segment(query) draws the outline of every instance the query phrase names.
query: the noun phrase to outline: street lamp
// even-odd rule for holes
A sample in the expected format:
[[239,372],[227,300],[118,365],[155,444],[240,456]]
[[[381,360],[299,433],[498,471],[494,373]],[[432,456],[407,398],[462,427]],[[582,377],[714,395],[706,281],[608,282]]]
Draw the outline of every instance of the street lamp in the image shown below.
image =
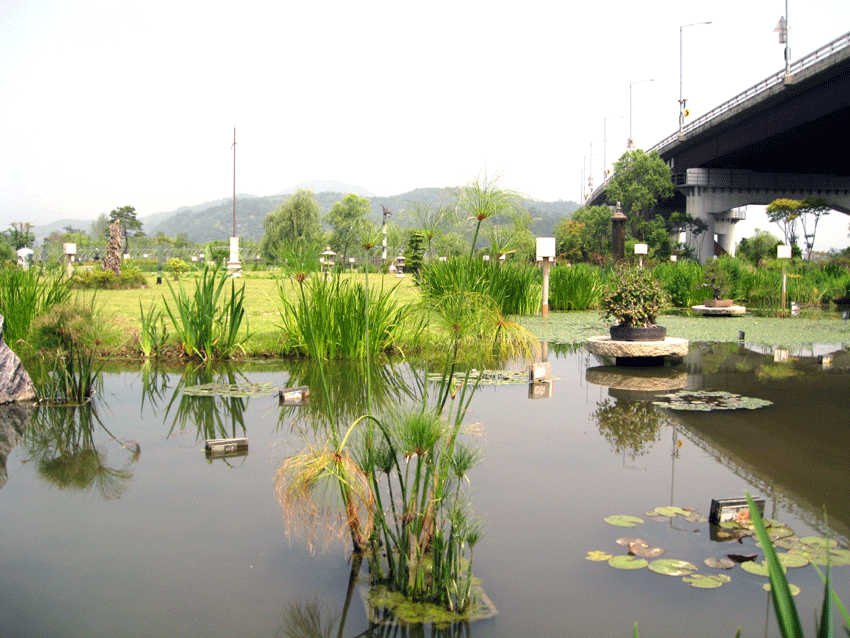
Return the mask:
[[680,25],[680,84],[679,107],[679,136],[683,135],[683,129],[685,113],[685,101],[683,97],[683,75],[682,71],[683,49],[683,29],[690,26],[705,25],[713,24],[709,21],[692,23],[684,25]]
[[646,82],[650,82],[654,81],[654,77],[653,79],[648,79],[637,81],[630,83],[629,88],[630,97],[629,116],[629,138],[627,143],[627,147],[630,152],[633,149],[634,143],[632,132],[632,89],[633,85]]

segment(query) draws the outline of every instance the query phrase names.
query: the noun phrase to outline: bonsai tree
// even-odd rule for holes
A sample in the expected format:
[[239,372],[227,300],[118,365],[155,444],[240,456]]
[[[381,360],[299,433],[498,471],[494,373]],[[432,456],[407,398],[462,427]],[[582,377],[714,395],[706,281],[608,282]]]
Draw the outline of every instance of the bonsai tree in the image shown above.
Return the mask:
[[660,283],[652,277],[650,271],[641,269],[620,266],[616,268],[603,293],[601,303],[604,318],[617,320],[621,327],[650,327],[656,325],[655,321],[661,308],[669,302],[667,295],[662,289]]
[[719,260],[713,258],[705,265],[703,270],[705,283],[701,284],[703,288],[710,288],[712,292],[712,299],[717,300],[728,298],[730,291],[730,285],[728,273],[721,266]]

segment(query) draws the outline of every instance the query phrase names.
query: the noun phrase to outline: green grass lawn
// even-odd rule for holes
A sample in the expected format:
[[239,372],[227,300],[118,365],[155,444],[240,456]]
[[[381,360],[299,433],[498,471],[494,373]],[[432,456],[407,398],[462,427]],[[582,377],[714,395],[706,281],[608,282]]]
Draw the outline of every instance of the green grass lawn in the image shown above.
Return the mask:
[[[148,287],[129,290],[81,290],[76,293],[81,301],[89,303],[93,300],[100,316],[114,328],[114,338],[109,340],[117,346],[121,343],[131,341],[140,328],[140,303],[146,314],[154,306],[164,311],[166,302],[173,306],[171,287],[176,291],[181,283],[190,295],[194,290],[195,280],[192,276],[184,276],[178,281],[163,277],[163,284],[156,284],[156,274],[147,276]],[[294,296],[296,291],[294,282],[283,279],[280,273],[260,272],[249,272],[235,280],[237,288],[244,284],[247,324],[242,327],[252,334],[245,345],[248,356],[258,356],[275,352],[275,347],[280,335],[280,307],[279,282],[283,280],[287,294]],[[398,278],[394,275],[369,274],[370,288],[395,288],[394,294],[403,302],[416,302],[419,298],[419,292],[412,277]],[[343,280],[356,279],[363,282],[364,274],[342,274]]]

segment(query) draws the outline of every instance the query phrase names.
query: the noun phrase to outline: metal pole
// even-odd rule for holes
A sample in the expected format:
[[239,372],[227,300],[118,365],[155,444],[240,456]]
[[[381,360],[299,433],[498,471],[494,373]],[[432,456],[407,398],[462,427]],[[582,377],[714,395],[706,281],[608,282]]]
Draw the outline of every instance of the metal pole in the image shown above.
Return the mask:
[[233,235],[231,236],[236,237],[236,127],[234,126],[233,154]]
[[790,27],[788,13],[788,0],[785,0],[785,16],[786,30],[785,45],[786,43],[785,52],[785,72],[786,76],[790,74],[790,61],[791,57],[790,40]]
[[685,101],[683,97],[683,29],[686,27],[700,25],[710,25],[711,21],[704,22],[692,23],[684,25],[680,25],[680,84],[679,107],[679,136],[683,135],[684,115],[685,108],[684,107]]

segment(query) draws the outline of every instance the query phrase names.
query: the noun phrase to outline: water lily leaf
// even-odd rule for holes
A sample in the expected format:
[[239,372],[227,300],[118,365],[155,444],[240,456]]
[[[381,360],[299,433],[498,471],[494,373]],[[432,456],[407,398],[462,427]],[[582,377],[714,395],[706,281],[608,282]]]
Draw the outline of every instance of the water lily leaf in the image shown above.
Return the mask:
[[649,569],[657,573],[672,576],[683,576],[688,575],[697,570],[696,566],[684,560],[672,559],[659,559],[649,563]]
[[800,538],[800,542],[814,548],[834,548],[838,546],[838,541],[821,537],[813,536],[808,536]]
[[608,562],[610,566],[620,569],[625,569],[629,570],[634,569],[640,569],[645,567],[649,564],[645,559],[629,555],[622,556],[616,556],[609,559]]
[[634,516],[624,515],[615,515],[604,518],[604,520],[607,524],[624,527],[633,527],[644,522],[643,519]]
[[618,539],[617,538],[616,543],[620,545],[628,547],[631,544],[635,542],[640,542],[646,544],[645,542],[640,539],[631,537],[622,537]]
[[798,537],[792,536],[780,539],[774,542],[775,546],[783,549],[790,550],[801,549],[806,546],[802,543],[801,543]]
[[[749,561],[747,562],[741,563],[741,568],[750,573],[755,575],[769,577],[769,569],[767,563],[764,561],[761,562]],[[787,568],[783,565],[783,573],[787,573]]]
[[685,516],[685,520],[689,522],[701,523],[705,523],[709,521],[708,518],[700,514],[694,512],[689,514]]
[[699,411],[750,409],[756,409],[772,405],[772,402],[758,398],[746,397],[723,391],[692,391],[682,390],[676,393],[661,396],[659,401],[654,401],[653,405],[674,410]]
[[830,562],[832,566],[843,566],[850,565],[850,550],[846,549],[834,549],[830,551]]
[[190,386],[183,389],[183,394],[189,396],[212,396],[235,397],[247,397],[270,396],[278,394],[279,390],[269,383],[243,384],[232,384],[211,383],[194,386]]
[[709,567],[719,569],[725,569],[723,570],[731,569],[735,566],[735,562],[727,558],[709,558],[704,560],[704,563]]
[[632,554],[645,558],[657,558],[665,553],[664,549],[657,547],[650,547],[642,542],[640,543],[633,543],[629,545],[629,549]]
[[723,583],[732,581],[730,577],[724,574],[702,574],[696,573],[681,579],[685,582],[696,588],[715,588],[720,587]]
[[777,557],[779,561],[784,567],[793,568],[803,567],[809,564],[809,559],[803,555],[792,553],[778,553]]
[[592,561],[607,561],[613,557],[612,555],[599,550],[595,550],[593,551],[588,551],[587,554],[586,559]]
[[[791,583],[787,583],[792,596],[797,596],[801,591],[800,587]],[[762,588],[766,591],[771,591],[771,586],[769,582],[762,585]]]
[[679,515],[686,516],[690,514],[689,511],[682,508],[671,506],[667,506],[663,507],[657,507],[654,511],[658,514],[672,518],[674,518]]

